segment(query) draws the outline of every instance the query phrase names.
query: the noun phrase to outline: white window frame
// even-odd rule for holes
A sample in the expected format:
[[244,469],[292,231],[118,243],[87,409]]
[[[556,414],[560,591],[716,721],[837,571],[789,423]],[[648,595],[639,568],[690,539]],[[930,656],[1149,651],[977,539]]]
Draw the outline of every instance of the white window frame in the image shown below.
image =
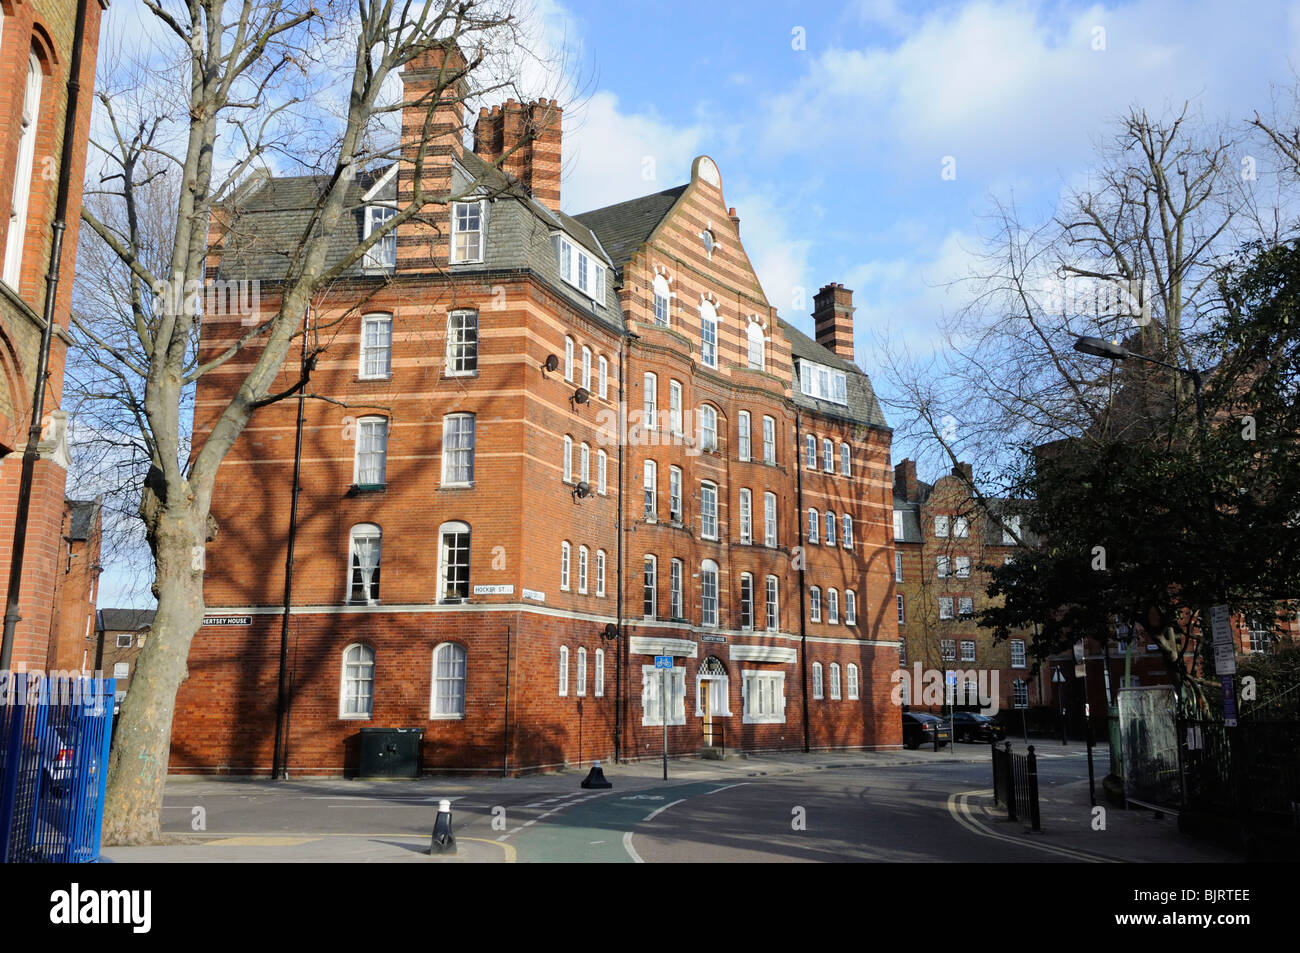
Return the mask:
[[950,518],[946,515],[936,515],[934,518],[934,536],[937,538],[949,538],[950,534]]
[[[30,48],[20,123],[16,165],[11,196],[11,214],[7,233],[2,279],[16,291],[21,287],[22,263],[25,248],[30,196],[32,191],[35,153],[35,141],[40,118],[43,81],[43,69],[35,50]],[[0,11],[0,23],[5,18]]]
[[[372,647],[364,643],[353,643],[345,648],[341,658],[341,679],[338,717],[342,720],[368,720],[373,717],[375,669],[375,653]],[[361,674],[350,676],[349,667],[358,667]],[[350,712],[346,710],[350,702],[354,702],[357,710]],[[349,658],[356,651],[359,657],[354,661]],[[363,693],[361,687],[369,688]],[[363,700],[365,705],[361,707]]]
[[766,369],[765,355],[766,349],[766,337],[763,333],[762,325],[755,321],[750,321],[746,330],[747,357],[747,364],[750,369],[756,369],[762,371]]
[[669,467],[669,521],[679,525],[683,520],[683,510],[682,487],[683,474],[681,468],[674,466]]
[[828,438],[823,438],[822,442],[823,454],[823,472],[834,474],[834,445],[832,440]]
[[601,495],[607,495],[607,453],[602,449],[598,449],[597,454],[597,492]]
[[608,384],[609,380],[608,367],[609,369],[608,361],[605,356],[601,355],[598,359],[598,375],[599,397],[603,400],[608,400]]
[[810,616],[810,621],[815,622],[821,622],[821,592],[820,587],[814,586],[810,588],[809,596]]
[[720,520],[718,506],[718,485],[710,481],[701,481],[700,488],[700,498],[701,538],[708,540],[718,540]]
[[947,663],[955,662],[957,658],[957,639],[940,639],[940,657],[942,662]]
[[567,697],[569,688],[569,657],[570,653],[567,645],[561,645],[559,650],[558,673],[558,695],[561,697]]
[[563,455],[562,480],[567,483],[573,482],[572,460],[573,452],[573,441],[572,437],[566,434],[563,438]]
[[955,613],[955,604],[952,596],[940,596],[938,600],[939,604],[939,619],[944,621],[953,620]]
[[[463,720],[465,716],[467,672],[467,648],[458,642],[443,642],[436,646],[432,654],[432,666],[430,712],[430,720]],[[454,689],[448,697],[456,703],[454,711],[438,711],[440,697],[438,689],[440,683],[452,683]],[[453,662],[460,661],[460,674],[456,674],[456,668],[453,663],[453,674],[449,676],[439,676],[438,671],[440,656],[445,652],[450,655]]]
[[[647,619],[653,619],[657,617],[657,557],[652,554],[646,554],[643,558],[642,589],[643,593],[642,604],[643,609],[642,616]],[[649,599],[649,611],[646,611],[647,595]]]
[[669,386],[670,405],[669,412],[669,421],[670,433],[677,436],[682,435],[684,423],[683,412],[683,394],[682,385],[679,381],[670,379]]
[[717,425],[717,410],[708,403],[700,406],[699,415],[699,439],[701,451],[714,451],[718,450]]
[[576,693],[576,697],[585,697],[587,693],[587,651],[585,647],[580,646],[577,650],[577,663],[576,672],[577,676]]
[[[359,355],[358,380],[380,380],[390,378],[392,365],[392,334],[393,318],[391,314],[383,313],[372,313],[362,316]],[[372,371],[367,366],[372,363],[371,357],[377,369]],[[376,340],[371,342],[372,331]]]
[[826,530],[824,544],[832,547],[837,544],[837,535],[838,523],[836,515],[832,510],[827,510],[825,514],[825,526]]
[[1029,706],[1029,699],[1028,682],[1023,679],[1014,679],[1012,685],[1013,709],[1027,709]]
[[[386,469],[387,443],[389,432],[389,418],[378,416],[361,417],[357,422],[354,462],[353,484],[359,486],[386,486]],[[378,473],[370,472],[363,474],[367,476],[378,476],[377,480],[362,481],[363,469],[362,458],[364,454],[378,456]],[[378,449],[362,450],[367,443],[366,432],[375,429],[382,424],[381,445]]]
[[972,596],[958,596],[957,601],[957,613],[959,619],[974,618],[974,605]]
[[839,624],[839,593],[836,588],[832,587],[827,590],[827,624]]
[[582,386],[588,393],[592,393],[592,351],[588,346],[582,345],[582,362],[581,366],[582,374]]
[[894,539],[897,541],[905,539],[903,513],[901,510],[893,510],[893,523]]
[[748,461],[751,457],[751,417],[749,411],[739,411],[738,416],[738,430],[737,453],[739,461]]
[[814,507],[810,507],[808,511],[808,536],[807,541],[811,544],[819,543],[820,539],[821,519],[820,511]]
[[740,543],[747,545],[752,544],[752,491],[747,488],[741,488],[739,492],[739,525]]
[[588,588],[589,552],[588,547],[584,544],[580,544],[578,550],[578,594],[587,594]]
[[806,469],[816,469],[817,448],[817,437],[813,434],[806,434],[804,452]]
[[846,513],[841,515],[841,545],[845,548],[851,549],[854,545],[854,539],[853,518],[851,514]]
[[953,538],[969,538],[969,519],[965,516],[954,516],[952,523],[952,534]]
[[561,553],[560,580],[560,587],[561,591],[570,591],[571,551],[571,544],[567,541],[562,541]]
[[842,700],[841,670],[838,662],[831,662],[829,665],[829,694],[831,700]]
[[700,591],[701,597],[701,625],[705,627],[717,627],[719,616],[719,573],[718,564],[711,560],[704,560],[701,564]]
[[[451,227],[449,247],[449,260],[451,264],[480,263],[484,261],[488,212],[486,199],[475,202],[453,202],[451,210]],[[467,228],[462,225],[462,217],[468,221],[473,214],[473,206],[477,206],[477,228]],[[462,236],[466,237],[463,252],[459,247]],[[473,236],[472,244],[468,236]],[[472,248],[476,254],[470,254]]]
[[754,584],[753,575],[747,571],[740,574],[740,629],[747,631],[754,629]]
[[584,442],[579,445],[579,481],[590,484],[590,465],[591,459],[590,448],[588,444]]
[[575,343],[572,337],[566,336],[565,341],[564,372],[564,378],[566,382],[573,383],[575,379],[575,358],[576,348]]
[[903,574],[903,555],[901,551],[895,551],[895,571],[894,575],[896,583],[904,581]]
[[661,727],[663,723],[663,711],[660,700],[660,688],[665,678],[663,672],[668,672],[667,722],[669,726],[686,725],[685,696],[685,667],[675,665],[671,670],[660,670],[651,665],[643,665],[642,700],[642,727]]
[[449,377],[476,376],[478,372],[478,312],[461,309],[448,313],[444,374]]
[[814,662],[812,665],[812,698],[815,700],[824,700],[824,676],[823,667],[821,662]]
[[896,597],[898,624],[902,625],[906,624],[905,617],[905,596],[902,594],[897,594]]
[[657,374],[648,371],[644,374],[643,385],[643,426],[648,430],[658,430],[657,392]]
[[[441,456],[441,485],[445,487],[454,486],[473,486],[476,443],[476,416],[471,413],[455,413],[444,416]],[[448,474],[456,470],[466,471],[463,479],[453,479]],[[449,444],[462,442],[467,432],[468,446],[451,446]],[[467,431],[460,425],[465,421],[469,421]],[[467,453],[468,463],[464,465],[461,460]]]
[[700,308],[701,324],[701,358],[704,366],[715,369],[719,367],[718,354],[719,345],[718,338],[719,321],[716,310],[712,303],[707,300],[702,301]]
[[959,646],[960,656],[960,661],[974,663],[976,660],[976,642],[972,639],[962,639]]
[[[654,324],[663,327],[669,327],[671,318],[671,301],[672,293],[667,279],[662,275],[656,274],[652,283],[652,319]],[[662,301],[662,315],[660,305]]]
[[685,618],[684,607],[684,561],[676,557],[670,561],[670,595],[669,618],[676,620],[681,620]]
[[[742,724],[784,724],[786,720],[785,713],[786,700],[784,691],[785,675],[784,671],[750,670],[742,670],[742,695],[743,705]],[[763,710],[770,707],[771,711]]]
[[971,571],[971,560],[969,556],[961,555],[954,556],[954,574],[956,578],[969,578]]
[[[472,544],[473,540],[471,527],[463,521],[447,521],[440,525],[438,531],[438,579],[437,599],[439,603],[455,603],[468,602],[472,591],[470,581],[470,575],[472,571]],[[464,567],[465,571],[464,594],[456,597],[447,597],[449,579],[448,574],[452,567],[448,562],[449,550],[446,539],[448,535],[454,536],[461,535],[467,537],[465,544]]]
[[[362,605],[377,605],[380,601],[380,588],[382,564],[382,529],[375,523],[360,523],[351,527],[349,535],[348,568],[346,598],[347,604]],[[359,556],[357,544],[359,539],[375,541],[376,558],[371,577],[368,583],[364,576],[365,568],[359,565]],[[362,574],[362,585],[366,593],[365,599],[356,600],[353,596],[358,573]]]
[[776,465],[776,434],[775,419],[766,414],[763,418],[763,462],[768,465]]
[[776,575],[768,575],[765,580],[765,619],[767,631],[780,631],[779,584]]
[[856,626],[856,592],[850,588],[845,591],[845,601],[844,624],[848,626]]
[[840,447],[840,471],[841,475],[846,477],[851,476],[851,448],[849,444],[841,442]]
[[594,666],[593,693],[594,697],[604,697],[605,663],[605,654],[603,648],[599,648],[595,651]]
[[1010,641],[1010,664],[1013,669],[1022,669],[1027,668],[1026,642],[1022,639],[1014,639]]
[[860,683],[858,666],[854,663],[849,663],[846,667],[847,697],[850,700],[860,700]]
[[769,491],[764,494],[764,545],[769,548],[775,548],[778,544],[778,532],[777,503],[775,493]]
[[644,517],[647,522],[657,522],[657,462],[653,460],[644,460],[643,465],[643,491]]
[[596,554],[596,597],[606,597],[606,552],[602,549],[597,549]]

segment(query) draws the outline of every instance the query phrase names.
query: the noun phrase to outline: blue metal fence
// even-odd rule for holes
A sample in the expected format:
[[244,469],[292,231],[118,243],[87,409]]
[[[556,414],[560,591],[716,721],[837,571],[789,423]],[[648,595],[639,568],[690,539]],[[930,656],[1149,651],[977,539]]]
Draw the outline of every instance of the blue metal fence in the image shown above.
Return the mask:
[[24,863],[85,863],[99,860],[106,780],[116,680],[81,677],[54,678],[15,672],[7,689],[0,674],[0,861]]

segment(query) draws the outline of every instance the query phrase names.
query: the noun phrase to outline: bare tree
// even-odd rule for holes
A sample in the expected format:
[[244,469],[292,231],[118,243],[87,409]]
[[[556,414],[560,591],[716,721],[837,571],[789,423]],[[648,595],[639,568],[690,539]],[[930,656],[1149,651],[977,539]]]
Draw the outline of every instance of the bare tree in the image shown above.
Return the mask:
[[[446,126],[466,98],[518,91],[516,83],[539,59],[530,48],[525,12],[511,0],[144,0],[163,38],[130,69],[114,67],[103,84],[93,144],[101,164],[83,211],[90,247],[73,329],[81,347],[76,391],[98,410],[89,427],[128,459],[148,464],[133,475],[140,490],[138,509],[152,558],[158,614],[123,707],[109,770],[104,839],[108,844],[157,841],[175,695],[185,676],[188,648],[203,619],[204,546],[219,530],[209,510],[219,465],[259,407],[301,392],[316,351],[329,346],[314,334],[295,383],[277,386],[314,298],[408,220],[436,222],[435,211],[486,186],[485,175],[459,188],[424,172],[427,159],[465,130]],[[325,183],[277,286],[275,299],[233,343],[200,354],[201,295],[211,244],[236,219],[246,178],[275,166],[320,175]],[[414,195],[393,216],[341,254],[331,246],[348,223],[348,189],[358,177],[397,160],[413,165]],[[196,380],[239,355],[253,360],[232,395],[200,438],[191,434],[190,405]],[[436,77],[415,104],[403,96],[397,73],[415,64]],[[396,125],[416,107],[424,120],[419,147],[401,152]]]

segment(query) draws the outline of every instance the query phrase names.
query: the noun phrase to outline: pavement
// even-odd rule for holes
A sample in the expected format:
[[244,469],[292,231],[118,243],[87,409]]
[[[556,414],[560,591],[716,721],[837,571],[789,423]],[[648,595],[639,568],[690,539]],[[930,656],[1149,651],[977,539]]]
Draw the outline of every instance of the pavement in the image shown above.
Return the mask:
[[[1028,834],[991,803],[988,745],[960,744],[943,750],[793,753],[670,760],[666,783],[660,759],[603,767],[613,789],[582,790],[588,767],[516,778],[428,777],[410,781],[169,778],[164,795],[163,826],[169,842],[156,846],[104,848],[103,860],[114,863],[408,862],[447,863],[548,861],[613,862],[672,860],[956,860],[947,842],[960,837],[969,858],[1052,861],[1233,861],[1228,851],[1208,850],[1177,833],[1176,819],[1105,807],[1101,829],[1088,803],[1085,746],[1038,741],[1044,834]],[[458,844],[455,854],[429,855],[430,837],[439,799],[450,799]],[[828,822],[810,836],[791,836],[788,805],[796,801],[812,804]],[[1105,748],[1096,748],[1098,792],[1105,772]],[[768,821],[772,831],[757,836]]]

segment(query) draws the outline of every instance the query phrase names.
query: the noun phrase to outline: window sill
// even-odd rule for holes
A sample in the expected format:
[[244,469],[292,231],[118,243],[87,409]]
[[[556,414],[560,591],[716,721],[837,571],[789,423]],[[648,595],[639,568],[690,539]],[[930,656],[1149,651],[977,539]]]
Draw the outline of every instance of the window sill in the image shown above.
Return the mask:
[[358,375],[354,378],[354,382],[364,383],[369,382],[380,382],[392,380],[392,373],[384,375],[367,376],[365,375]]
[[442,379],[455,378],[472,378],[478,376],[478,370],[462,371],[455,371],[444,369],[442,375]]
[[438,489],[441,490],[460,491],[465,490],[471,490],[475,488],[475,483],[473,481],[465,483],[445,483],[440,485]]
[[339,714],[339,720],[346,721],[367,721],[372,719],[372,715],[358,714]]
[[465,716],[462,712],[461,714],[431,714],[429,718],[430,721],[459,721],[464,720]]
[[349,488],[347,492],[347,496],[353,496],[372,493],[381,493],[386,491],[387,483],[373,484],[357,484],[353,483]]

